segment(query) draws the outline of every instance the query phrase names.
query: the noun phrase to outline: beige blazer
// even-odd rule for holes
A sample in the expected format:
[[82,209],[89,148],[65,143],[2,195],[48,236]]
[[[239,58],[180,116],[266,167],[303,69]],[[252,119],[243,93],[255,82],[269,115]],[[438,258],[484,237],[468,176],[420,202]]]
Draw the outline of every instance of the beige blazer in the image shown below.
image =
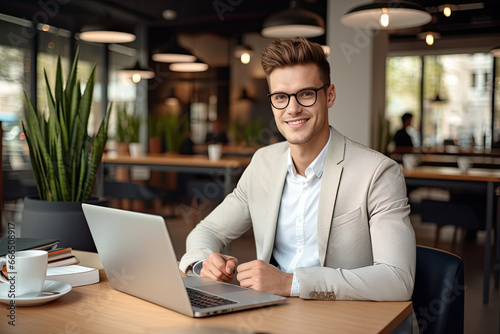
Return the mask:
[[[410,300],[413,291],[416,255],[414,232],[409,219],[410,208],[408,203],[404,178],[400,167],[392,160],[377,152],[350,140],[332,128],[332,138],[327,155],[323,174],[318,209],[317,236],[319,255],[322,267],[297,268],[296,273],[300,286],[300,297],[307,299],[326,299],[391,301]],[[180,261],[180,269],[187,273],[193,263],[207,258],[211,252],[220,252],[225,246],[253,227],[258,259],[269,262],[272,255],[281,197],[287,172],[287,158],[288,142],[283,142],[262,148],[255,153],[250,164],[245,170],[234,191],[190,233],[187,239],[187,251]]]

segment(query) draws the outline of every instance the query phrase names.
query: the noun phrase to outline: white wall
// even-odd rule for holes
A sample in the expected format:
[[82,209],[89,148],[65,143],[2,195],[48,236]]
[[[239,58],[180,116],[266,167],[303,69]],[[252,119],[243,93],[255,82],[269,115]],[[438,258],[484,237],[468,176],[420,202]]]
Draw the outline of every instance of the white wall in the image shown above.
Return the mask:
[[375,32],[377,43],[374,43],[374,32],[368,29],[356,29],[344,26],[340,23],[340,19],[343,14],[355,5],[366,2],[365,0],[337,0],[328,2],[327,25],[327,43],[330,47],[331,51],[329,58],[331,66],[331,73],[332,83],[335,84],[337,97],[334,105],[329,112],[330,124],[342,133],[351,139],[367,146],[374,146],[373,136],[377,118],[375,113],[383,112],[385,101],[385,54],[387,50],[387,35],[383,32]]

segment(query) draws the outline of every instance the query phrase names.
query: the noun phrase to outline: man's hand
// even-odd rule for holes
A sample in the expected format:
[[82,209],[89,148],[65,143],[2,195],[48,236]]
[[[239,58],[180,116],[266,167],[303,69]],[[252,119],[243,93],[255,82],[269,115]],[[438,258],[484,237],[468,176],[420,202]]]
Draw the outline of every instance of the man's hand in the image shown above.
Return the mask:
[[234,257],[217,253],[211,253],[209,257],[203,262],[203,266],[201,271],[200,276],[223,282],[231,282],[233,278],[234,271],[238,264],[238,260]]
[[284,272],[272,265],[260,260],[255,260],[239,265],[238,269],[237,279],[240,283],[241,286],[253,289],[287,297],[290,293],[293,279],[293,274]]

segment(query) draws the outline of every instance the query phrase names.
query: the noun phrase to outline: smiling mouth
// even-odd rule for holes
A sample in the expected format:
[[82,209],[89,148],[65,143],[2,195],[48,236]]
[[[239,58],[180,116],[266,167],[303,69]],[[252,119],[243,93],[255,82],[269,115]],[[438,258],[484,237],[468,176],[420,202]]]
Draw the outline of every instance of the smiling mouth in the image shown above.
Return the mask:
[[299,119],[301,120],[290,121],[286,121],[287,124],[292,125],[297,125],[307,122],[308,119]]

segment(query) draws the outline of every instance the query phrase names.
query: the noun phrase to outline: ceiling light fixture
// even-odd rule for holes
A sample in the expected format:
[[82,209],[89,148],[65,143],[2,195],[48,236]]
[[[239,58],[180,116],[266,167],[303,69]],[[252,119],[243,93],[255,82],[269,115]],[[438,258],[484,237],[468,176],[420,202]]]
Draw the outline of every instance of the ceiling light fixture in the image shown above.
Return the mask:
[[169,69],[172,71],[177,72],[202,72],[207,70],[209,66],[207,66],[209,65],[198,60],[194,61],[196,62],[187,62],[173,63],[169,65]]
[[320,36],[325,33],[325,22],[321,16],[313,12],[304,9],[298,8],[297,1],[292,0],[288,9],[270,16],[264,21],[261,33],[262,36],[270,38],[291,38],[299,36],[306,37],[306,38]]
[[138,61],[137,61],[134,67],[119,70],[119,74],[131,78],[134,83],[138,83],[139,82],[143,79],[150,79],[155,77],[155,72],[152,70],[148,68],[141,67]]
[[134,34],[112,27],[107,24],[103,23],[95,23],[83,26],[81,30],[79,35],[79,39],[89,42],[102,43],[128,43],[133,41],[137,38]]
[[426,44],[430,46],[433,45],[436,39],[440,39],[441,37],[440,33],[431,31],[426,31],[428,32],[424,32],[417,34],[417,38],[425,40]]
[[167,105],[175,105],[179,103],[179,101],[176,95],[175,94],[175,89],[174,87],[170,87],[169,91],[166,98],[165,97],[164,104]]
[[457,5],[449,4],[444,4],[446,5],[442,5],[438,6],[438,10],[441,12],[443,12],[443,14],[445,17],[449,17],[451,16],[453,11],[455,11],[459,10],[459,7]]
[[242,43],[242,39],[241,35],[238,39],[238,44],[235,46],[234,51],[234,57],[240,59],[240,60],[243,64],[247,64],[249,63],[251,59],[251,55],[253,51],[253,49],[249,46]]
[[177,11],[173,9],[166,9],[162,11],[162,16],[165,20],[170,21],[176,19],[178,15]]
[[349,27],[362,28],[367,28],[376,30],[383,29],[398,29],[414,27],[423,25],[431,21],[432,17],[423,7],[415,3],[407,1],[384,0],[382,1],[376,1],[353,7],[341,17],[341,23]]
[[158,62],[170,63],[185,62],[196,62],[196,57],[190,51],[180,46],[178,42],[176,37],[173,37],[170,42],[157,50],[153,52],[152,60]]
[[494,48],[490,50],[490,53],[495,57],[500,57],[500,45],[498,46],[497,46]]
[[249,98],[248,92],[246,88],[242,88],[242,93],[240,97],[239,96],[239,100],[246,100],[251,101],[254,99],[250,97]]

